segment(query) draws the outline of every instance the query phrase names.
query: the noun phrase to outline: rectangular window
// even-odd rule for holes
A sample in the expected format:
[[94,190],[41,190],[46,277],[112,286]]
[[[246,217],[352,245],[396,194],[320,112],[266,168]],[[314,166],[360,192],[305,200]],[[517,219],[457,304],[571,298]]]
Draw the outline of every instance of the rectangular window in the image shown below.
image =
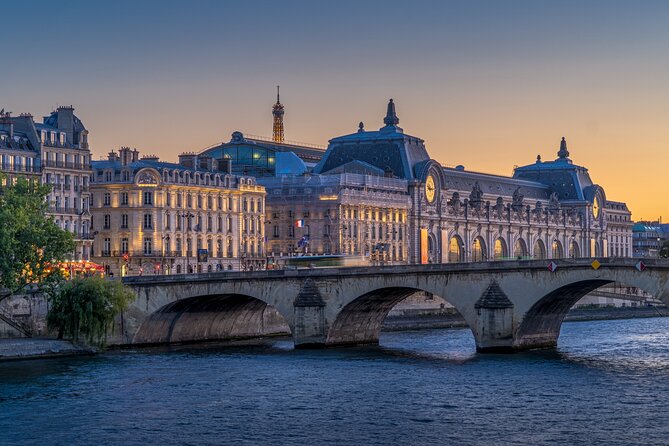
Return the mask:
[[152,221],[152,215],[150,214],[144,214],[143,228],[146,229],[151,229],[153,228]]
[[153,205],[153,192],[151,191],[145,191],[143,194],[143,204],[146,205]]
[[171,194],[170,192],[166,192],[166,206],[171,206]]
[[121,217],[121,229],[128,229],[128,214],[122,214]]
[[103,250],[103,256],[110,256],[111,254],[111,240],[110,238],[106,238],[104,239]]
[[110,229],[110,224],[111,218],[110,214],[105,214],[104,217],[104,225],[103,229]]
[[121,192],[121,205],[128,205],[128,193],[126,192]]
[[274,238],[278,238],[279,236],[279,226],[275,225],[273,228],[273,234]]
[[127,254],[128,252],[128,247],[129,245],[128,238],[122,238],[121,241],[121,254]]
[[177,206],[178,208],[182,207],[182,198],[181,194],[177,194]]
[[104,196],[104,200],[103,205],[106,206],[110,206],[111,204],[111,194],[109,193],[105,193]]
[[148,256],[152,255],[152,239],[148,237],[145,237],[143,243],[143,249],[144,255]]

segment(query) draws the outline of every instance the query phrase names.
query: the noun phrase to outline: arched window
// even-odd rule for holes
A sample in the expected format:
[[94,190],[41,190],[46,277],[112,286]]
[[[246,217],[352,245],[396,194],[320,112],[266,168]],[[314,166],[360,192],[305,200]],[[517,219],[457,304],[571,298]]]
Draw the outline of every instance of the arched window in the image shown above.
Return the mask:
[[527,248],[526,244],[524,240],[519,238],[520,239],[517,239],[514,245],[514,256],[516,259],[520,259],[524,258],[528,255],[527,252]]
[[453,263],[464,262],[464,244],[459,236],[452,236],[449,242],[449,247],[448,262]]
[[579,247],[576,241],[572,240],[569,245],[569,258],[576,258],[580,257],[580,252]]
[[535,243],[533,249],[533,258],[536,259],[545,259],[546,257],[546,251],[545,246],[542,240],[538,239]]
[[554,239],[552,245],[552,258],[555,259],[559,259],[564,257],[564,254],[562,245],[560,241],[556,239]]
[[494,260],[502,260],[508,256],[506,244],[506,242],[500,237],[495,240],[494,251]]
[[476,262],[487,261],[487,252],[485,242],[482,237],[478,236],[474,240],[472,244],[472,261]]

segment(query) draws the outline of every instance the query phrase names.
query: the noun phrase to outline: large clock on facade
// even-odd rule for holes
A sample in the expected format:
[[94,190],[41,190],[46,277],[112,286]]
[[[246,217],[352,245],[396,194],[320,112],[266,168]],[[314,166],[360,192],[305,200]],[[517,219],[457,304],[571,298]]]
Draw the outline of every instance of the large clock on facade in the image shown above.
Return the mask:
[[600,205],[598,197],[595,197],[593,201],[592,210],[592,214],[595,219],[599,218],[600,210]]
[[428,175],[425,184],[425,195],[428,202],[429,203],[433,203],[435,198],[436,192],[436,188],[435,181],[432,175]]

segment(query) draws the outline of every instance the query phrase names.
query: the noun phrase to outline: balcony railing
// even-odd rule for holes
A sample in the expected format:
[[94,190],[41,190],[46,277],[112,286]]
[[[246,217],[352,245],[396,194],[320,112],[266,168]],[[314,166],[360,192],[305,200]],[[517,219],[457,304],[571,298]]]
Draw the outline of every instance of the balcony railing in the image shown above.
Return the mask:
[[11,172],[34,173],[40,173],[41,169],[37,166],[14,165],[12,166],[5,164],[0,165],[0,170],[7,172]]
[[78,170],[92,170],[92,167],[90,163],[82,163],[70,162],[51,160],[42,160],[42,167],[59,168]]
[[83,209],[71,208],[67,208],[55,206],[52,206],[48,208],[48,213],[53,214],[61,214],[76,215],[80,215],[85,212],[84,211]]

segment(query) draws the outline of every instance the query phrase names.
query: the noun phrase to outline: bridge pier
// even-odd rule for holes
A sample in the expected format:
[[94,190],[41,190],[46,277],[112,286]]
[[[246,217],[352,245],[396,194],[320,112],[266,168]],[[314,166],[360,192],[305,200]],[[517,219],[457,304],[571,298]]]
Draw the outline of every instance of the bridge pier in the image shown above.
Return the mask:
[[294,302],[294,327],[293,334],[294,344],[296,348],[321,348],[325,346],[326,340],[325,310],[326,304],[317,288],[311,279],[307,279],[304,283],[297,297]]
[[474,332],[477,351],[482,352],[508,352],[513,351],[514,347],[513,324],[514,305],[502,290],[496,281],[493,281],[475,304],[475,309],[477,313],[477,320]]

